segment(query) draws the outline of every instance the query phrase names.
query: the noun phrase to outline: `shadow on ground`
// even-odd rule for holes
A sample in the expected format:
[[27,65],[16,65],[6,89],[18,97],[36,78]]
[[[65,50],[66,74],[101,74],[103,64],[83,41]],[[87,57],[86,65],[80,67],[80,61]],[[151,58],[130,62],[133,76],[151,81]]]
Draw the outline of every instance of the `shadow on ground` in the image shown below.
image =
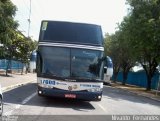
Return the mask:
[[[45,107],[50,107],[67,108],[71,108],[75,110],[81,111],[88,110],[93,110],[95,109],[89,102],[85,101],[77,100],[67,99],[59,98],[45,97],[41,97],[37,95],[36,95],[29,101],[24,105],[38,106]],[[4,106],[8,104],[22,104],[23,101],[29,96],[36,92],[37,88],[36,84],[34,83],[29,83],[31,84],[24,85],[11,90],[3,93],[4,97]]]
[[104,87],[103,92],[104,97],[109,98],[107,99],[111,99],[117,101],[121,101],[126,100],[132,102],[145,104],[149,104],[154,105],[160,107],[160,102],[149,98],[147,97],[141,96],[134,93],[130,92],[126,90],[121,89],[109,86],[105,86],[107,87]]
[[[32,98],[32,99],[28,101],[25,105],[37,106],[44,107],[49,107],[68,108],[72,108],[72,109],[81,111],[88,110],[95,110],[95,109],[92,104],[86,101],[74,100],[55,98],[40,97],[37,95]],[[125,100],[136,103],[147,104],[154,105],[160,107],[160,102],[144,97],[136,95],[137,94],[130,93],[124,90],[111,87],[107,86],[109,87],[104,87],[103,92],[103,98],[110,99],[117,101],[117,104],[122,101]],[[37,88],[36,83],[29,83],[31,84],[24,85],[3,93],[4,97],[4,106],[8,104],[22,104],[22,100],[23,101],[29,96],[36,92]]]

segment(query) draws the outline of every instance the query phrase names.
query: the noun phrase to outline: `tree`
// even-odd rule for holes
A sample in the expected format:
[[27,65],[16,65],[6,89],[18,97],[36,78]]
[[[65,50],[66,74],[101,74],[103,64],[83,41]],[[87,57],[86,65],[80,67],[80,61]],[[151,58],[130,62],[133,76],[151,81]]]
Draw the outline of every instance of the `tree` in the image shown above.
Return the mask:
[[[27,38],[24,36],[18,31],[17,34],[17,38],[13,41],[13,45],[17,48],[14,49],[16,50],[14,54],[15,59],[20,61],[25,64],[26,64],[27,68],[29,64],[29,60],[32,52],[36,49],[37,45],[37,41],[33,41],[31,38]],[[22,72],[23,74],[23,70],[22,68]],[[27,74],[27,71],[26,72]]]
[[120,56],[119,51],[120,49],[119,44],[120,44],[118,40],[118,36],[119,34],[117,31],[116,33],[111,35],[107,34],[105,36],[104,41],[105,55],[106,55],[110,56],[113,62],[113,81],[116,82],[117,78],[120,68],[120,58],[119,60]]
[[14,5],[13,4],[10,0],[0,0],[0,43],[1,43],[7,46],[7,45],[11,45],[12,44],[11,42],[14,37],[14,31],[18,26],[18,25],[17,21],[14,21],[14,17],[16,10],[16,6]]
[[151,81],[156,71],[156,67],[158,66],[158,62],[160,62],[160,18],[160,0],[127,0],[128,4],[131,6],[130,13],[130,23],[128,29],[130,31],[130,35],[132,39],[131,44],[132,42],[132,48],[134,48],[134,54],[138,61],[140,62],[144,69],[146,73],[147,77],[147,90],[150,90],[151,88]]
[[1,54],[0,57],[3,58],[7,59],[9,60],[7,65],[8,65],[6,69],[6,74],[7,76],[8,69],[10,64],[9,64],[12,58],[12,40],[16,37],[13,35],[15,35],[14,31],[18,26],[18,24],[15,20],[14,22],[14,17],[16,10],[16,6],[14,5],[13,4],[10,0],[0,0],[0,44],[1,42],[3,44],[3,48],[0,49],[1,52],[0,53]]
[[131,40],[132,42],[132,38],[131,38],[129,29],[130,25],[130,15],[129,15],[125,17],[124,16],[123,22],[118,26],[119,30],[119,35],[118,39],[120,44],[120,50],[119,52],[121,53],[120,58],[121,62],[120,66],[122,70],[123,74],[123,81],[122,83],[124,86],[128,77],[128,74],[131,68],[135,65],[135,61],[136,61],[133,54],[134,50],[132,47]]
[[14,20],[14,18],[16,11],[16,6],[9,0],[0,0],[0,43],[4,44],[3,45],[3,47],[0,47],[0,58],[4,58],[8,60],[8,62],[6,70],[6,76],[9,69],[11,65],[11,61],[12,59],[19,60],[23,63],[28,64],[31,53],[35,50],[37,45],[37,41],[34,41],[30,38],[25,38],[27,37],[23,36],[21,32],[17,31],[18,23],[18,22]]

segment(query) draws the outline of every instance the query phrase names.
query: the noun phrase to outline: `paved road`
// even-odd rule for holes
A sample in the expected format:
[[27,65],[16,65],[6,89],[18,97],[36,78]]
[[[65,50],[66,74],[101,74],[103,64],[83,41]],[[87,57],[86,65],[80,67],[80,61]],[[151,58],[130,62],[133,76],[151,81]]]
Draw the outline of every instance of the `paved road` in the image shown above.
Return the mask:
[[[91,120],[100,120],[97,118],[99,118],[106,121],[105,115],[114,115],[123,114],[127,115],[131,114],[136,115],[141,115],[141,114],[145,115],[149,114],[150,115],[159,115],[160,113],[160,102],[152,100],[151,99],[135,95],[136,94],[129,93],[120,89],[118,89],[111,87],[104,87],[103,98],[101,102],[88,102],[71,100],[61,99],[48,98],[44,97],[39,97],[36,92],[36,84],[34,83],[29,83],[29,84],[13,89],[4,93],[4,115],[32,115],[32,119],[33,117],[38,121],[43,119],[39,117],[41,116],[48,115],[58,115],[53,117],[56,119],[62,120],[69,120],[73,119],[77,121],[82,121],[87,119],[84,118],[88,118],[88,121]],[[93,116],[95,117],[87,116],[90,115],[95,115]],[[103,115],[105,116],[95,116],[96,115]],[[66,115],[64,116],[57,116],[59,115]],[[68,115],[73,115],[71,116],[66,116]],[[74,115],[79,115],[75,117]],[[29,118],[25,118],[26,120]]]

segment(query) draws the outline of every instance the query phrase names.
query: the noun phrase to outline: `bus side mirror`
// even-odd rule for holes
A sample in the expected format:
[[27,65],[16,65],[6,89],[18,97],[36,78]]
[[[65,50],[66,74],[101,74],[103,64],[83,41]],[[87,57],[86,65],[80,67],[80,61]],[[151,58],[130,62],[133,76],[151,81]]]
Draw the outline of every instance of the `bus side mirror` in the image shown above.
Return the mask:
[[113,64],[111,58],[108,56],[104,57],[103,56],[104,66],[104,74],[111,75],[113,75]]
[[105,65],[104,70],[104,74],[108,73],[107,72],[107,67]]
[[102,59],[104,62],[104,74],[107,74],[107,64],[106,66],[107,57],[103,57]]

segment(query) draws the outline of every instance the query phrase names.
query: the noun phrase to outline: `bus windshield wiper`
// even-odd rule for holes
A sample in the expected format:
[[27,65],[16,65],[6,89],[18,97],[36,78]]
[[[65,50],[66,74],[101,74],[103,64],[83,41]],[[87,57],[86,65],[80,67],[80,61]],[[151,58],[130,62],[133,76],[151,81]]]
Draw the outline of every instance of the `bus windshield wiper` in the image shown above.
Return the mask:
[[52,76],[58,76],[56,74],[48,73],[43,73],[43,75]]

